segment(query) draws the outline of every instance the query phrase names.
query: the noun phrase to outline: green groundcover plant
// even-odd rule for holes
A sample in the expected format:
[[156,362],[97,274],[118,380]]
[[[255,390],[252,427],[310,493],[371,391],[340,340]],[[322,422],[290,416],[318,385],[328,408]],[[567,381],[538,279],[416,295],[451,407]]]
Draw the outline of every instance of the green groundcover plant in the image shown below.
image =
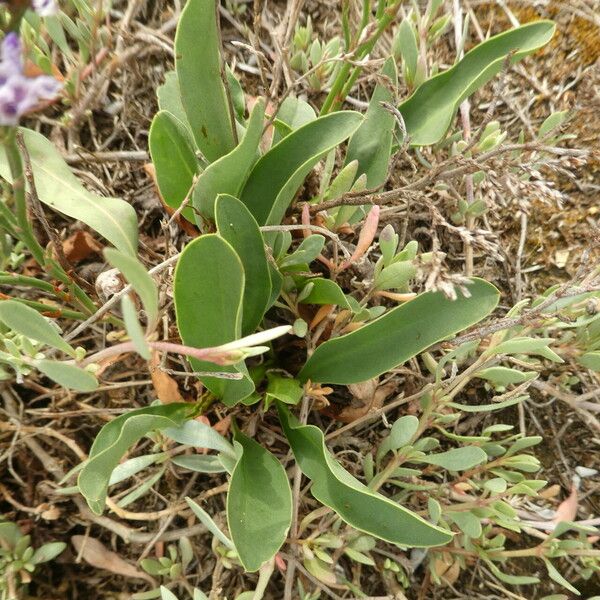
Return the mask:
[[[522,402],[544,361],[563,361],[550,345],[570,344],[581,366],[599,371],[600,319],[584,307],[594,293],[584,292],[563,298],[552,289],[530,307],[544,323],[519,321],[486,336],[453,343],[454,336],[485,320],[497,308],[500,292],[484,279],[459,277],[443,289],[424,291],[417,285],[435,256],[420,251],[416,240],[399,246],[400,237],[391,225],[379,228],[380,206],[368,203],[368,192],[383,188],[395,154],[434,145],[465,153],[487,152],[501,144],[506,136],[495,123],[488,124],[476,146],[469,146],[453,128],[458,106],[503,69],[548,43],[555,29],[550,21],[535,21],[492,37],[473,48],[451,68],[436,74],[424,72],[417,37],[434,42],[451,20],[434,1],[422,15],[415,8],[399,25],[391,55],[383,63],[366,113],[343,109],[344,102],[382,33],[398,22],[401,1],[380,0],[373,11],[366,1],[362,23],[355,32],[344,15],[342,40],[314,41],[310,22],[296,31],[291,65],[317,90],[330,89],[318,115],[308,102],[289,94],[274,109],[259,97],[247,112],[248,96],[223,58],[215,0],[187,0],[179,21],[175,41],[175,68],[157,91],[159,108],[149,132],[149,148],[163,202],[199,232],[177,257],[172,290],[181,344],[157,339],[162,307],[154,278],[138,259],[138,223],[134,209],[122,199],[99,197],[84,188],[49,140],[36,131],[18,127],[18,120],[36,100],[57,95],[60,86],[48,75],[26,80],[30,105],[2,105],[0,173],[9,184],[0,211],[3,240],[3,282],[10,281],[55,295],[56,310],[32,300],[17,297],[0,301],[0,377],[21,379],[36,371],[67,388],[86,393],[97,389],[96,365],[104,358],[134,351],[147,360],[153,351],[183,354],[206,391],[196,403],[157,403],[119,415],[101,429],[78,472],[77,489],[97,516],[105,510],[110,487],[148,467],[169,461],[187,471],[228,474],[227,533],[191,498],[188,505],[214,535],[216,551],[227,567],[260,572],[259,587],[250,597],[259,598],[292,529],[305,569],[323,583],[339,583],[331,555],[341,553],[358,564],[375,565],[372,551],[380,540],[404,549],[427,548],[427,564],[434,581],[441,582],[447,569],[461,570],[480,559],[500,581],[517,585],[539,583],[537,576],[508,574],[503,566],[508,559],[529,556],[542,560],[550,578],[577,594],[552,561],[564,555],[580,561],[580,575],[587,578],[598,568],[588,538],[596,529],[562,521],[535,548],[508,549],[506,532],[524,533],[528,526],[521,509],[546,483],[533,477],[540,463],[529,451],[541,438],[516,435],[510,425],[491,425],[475,436],[457,435],[452,427],[464,414],[496,411]],[[417,358],[433,376],[419,395],[421,416],[401,415],[379,446],[361,456],[358,480],[330,452],[323,430],[306,422],[310,401],[325,398],[333,386],[363,386]],[[82,221],[111,243],[104,256],[129,284],[119,295],[121,312],[103,310],[105,323],[127,330],[128,340],[93,354],[72,345],[60,329],[58,318],[85,321],[99,310],[87,290],[35,236],[27,209],[27,195],[68,217]],[[195,418],[215,402],[275,413],[291,454],[318,504],[299,524],[286,464],[234,425],[231,441]],[[22,84],[22,48],[17,32],[24,12],[7,9],[2,62]],[[120,462],[146,436],[159,448],[165,441],[215,451],[206,455],[154,453]],[[181,563],[174,547],[168,559],[143,564],[150,574],[177,583],[191,561],[186,545]],[[489,391],[491,401],[469,406],[456,397],[474,379]],[[51,281],[12,273],[28,251]],[[374,269],[360,288],[349,286],[350,276],[367,254],[376,259]],[[317,190],[301,205],[295,201],[313,169],[322,162]],[[384,574],[407,586],[407,566],[386,557]],[[14,538],[0,556],[31,569]],[[326,515],[331,517],[329,532],[306,536],[310,523]],[[401,103],[395,97],[399,65],[412,94]],[[340,240],[340,230],[351,225],[360,235],[351,250]],[[28,12],[21,28],[34,40],[40,25]],[[454,218],[458,221],[482,208],[466,204]],[[174,597],[166,586],[139,597]],[[543,126],[542,137],[560,123],[560,114]],[[342,197],[361,198],[366,202],[332,205]],[[313,208],[329,202],[315,225]],[[145,483],[144,493],[160,478],[165,468]],[[569,310],[569,322],[550,315]],[[526,305],[518,305],[508,317],[520,315]],[[59,41],[58,22],[49,23]]]

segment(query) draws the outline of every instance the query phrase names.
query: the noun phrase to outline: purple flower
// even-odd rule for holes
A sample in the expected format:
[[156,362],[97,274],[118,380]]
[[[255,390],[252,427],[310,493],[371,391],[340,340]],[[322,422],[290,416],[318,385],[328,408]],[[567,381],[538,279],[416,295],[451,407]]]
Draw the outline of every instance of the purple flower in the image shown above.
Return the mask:
[[7,126],[13,126],[17,124],[20,117],[43,99],[50,99],[60,90],[61,84],[52,77],[44,75],[36,77],[25,77],[23,70],[24,64],[20,39],[16,33],[8,33],[1,43],[0,76],[0,125]]

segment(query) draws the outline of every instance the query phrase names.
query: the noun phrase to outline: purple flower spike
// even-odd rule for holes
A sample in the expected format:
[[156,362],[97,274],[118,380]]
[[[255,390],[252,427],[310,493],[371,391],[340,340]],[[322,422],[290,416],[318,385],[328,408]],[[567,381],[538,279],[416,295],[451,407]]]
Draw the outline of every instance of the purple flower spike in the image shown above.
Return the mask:
[[24,64],[20,39],[15,33],[8,33],[2,41],[1,48],[0,73],[0,125],[7,126],[17,125],[20,117],[43,99],[49,99],[56,95],[62,85],[52,77],[44,75],[30,78],[25,76],[23,70]]

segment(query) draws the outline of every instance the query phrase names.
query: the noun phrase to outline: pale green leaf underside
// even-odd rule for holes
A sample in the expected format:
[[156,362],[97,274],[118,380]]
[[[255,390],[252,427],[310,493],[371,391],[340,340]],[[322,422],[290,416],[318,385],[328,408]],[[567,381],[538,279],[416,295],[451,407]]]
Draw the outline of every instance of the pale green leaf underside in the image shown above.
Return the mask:
[[74,355],[74,350],[61,336],[55,327],[43,316],[36,310],[15,300],[5,300],[0,303],[0,320],[13,331],[26,337],[60,350],[70,355]]
[[[123,200],[118,198],[102,197],[86,190],[50,141],[37,132],[22,128],[23,137],[30,155],[36,189],[41,202],[67,216],[81,221],[104,237],[122,252],[136,255],[138,239],[138,223],[134,208]],[[4,148],[0,145],[0,175],[8,181],[13,182]]]

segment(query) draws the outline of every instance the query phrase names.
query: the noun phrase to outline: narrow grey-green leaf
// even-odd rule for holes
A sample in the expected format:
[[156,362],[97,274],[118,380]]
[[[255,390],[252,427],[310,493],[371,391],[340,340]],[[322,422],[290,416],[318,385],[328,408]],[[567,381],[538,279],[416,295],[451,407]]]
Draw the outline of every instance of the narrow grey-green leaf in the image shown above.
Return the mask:
[[218,457],[209,455],[196,455],[185,455],[173,457],[171,461],[174,464],[178,466],[195,472],[210,473],[221,473],[226,471]]
[[216,538],[228,548],[232,550],[235,549],[233,542],[225,535],[206,511],[190,498],[186,496],[186,501],[194,513],[198,518]]
[[368,188],[375,188],[386,182],[391,152],[393,132],[395,125],[395,119],[393,114],[381,105],[382,101],[390,103],[394,100],[390,87],[394,89],[397,85],[397,73],[394,59],[390,57],[385,63],[381,73],[390,80],[387,84],[378,84],[373,93],[363,122],[350,139],[345,159],[346,165],[356,159],[359,165],[357,175],[366,174]]
[[[187,345],[198,348],[218,346],[241,338],[242,306],[245,278],[242,262],[229,243],[215,234],[208,234],[193,240],[182,252],[176,268],[174,280],[174,296],[178,328],[183,341]],[[255,389],[243,362],[233,366],[222,366],[190,358],[190,362],[196,371],[242,372],[245,376],[240,380],[231,380],[202,376],[201,381],[226,404],[231,405],[249,396]]]
[[98,386],[98,382],[93,374],[74,365],[63,362],[43,359],[34,361],[34,365],[38,370],[58,384],[66,388],[82,392],[90,392],[95,390]]
[[445,134],[458,107],[462,101],[500,72],[505,59],[513,51],[511,62],[516,62],[546,44],[554,35],[555,25],[550,21],[537,21],[518,27],[495,36],[480,44],[467,53],[456,65],[444,72],[428,80],[419,87],[412,96],[399,106],[412,145],[419,146],[438,143]]
[[57,329],[42,316],[39,312],[32,308],[15,300],[0,301],[0,320],[13,331],[26,337],[51,346],[73,356],[75,352],[71,345],[64,341]]
[[243,300],[242,335],[248,335],[256,330],[262,319],[269,305],[272,290],[270,273],[263,238],[255,219],[244,204],[236,198],[228,195],[220,195],[217,200],[215,208],[215,217],[219,235],[229,243],[237,253],[243,265],[245,276],[245,282]]
[[[91,192],[84,188],[52,143],[41,134],[28,129],[22,128],[23,137],[29,153],[37,192],[41,202],[65,215],[81,221],[99,233],[121,251],[130,254],[137,254],[138,226],[137,216],[133,207],[122,199],[116,198],[102,197]],[[12,182],[8,161],[4,147],[0,145],[0,175],[8,181]]]
[[78,486],[81,493],[85,498],[91,510],[96,514],[101,514],[105,506],[108,484],[112,473],[121,458],[138,440],[151,431],[168,427],[177,427],[188,417],[193,409],[189,404],[183,403],[171,403],[173,404],[153,406],[134,410],[116,418],[104,426],[96,437],[89,454],[89,458],[78,476]]
[[[149,149],[155,169],[156,179],[160,193],[165,203],[173,210],[177,210],[188,196],[191,198],[194,177],[199,173],[200,169],[191,140],[189,139],[184,125],[172,113],[165,111],[160,111],[154,117],[149,134]],[[195,223],[194,212],[190,203],[181,213],[190,222]]]
[[482,448],[475,446],[464,446],[459,448],[455,448],[445,452],[434,454],[430,454],[418,459],[414,459],[414,462],[422,462],[428,464],[435,465],[451,471],[464,471],[472,468],[487,461],[487,455]]
[[245,134],[240,144],[229,153],[209,165],[199,178],[193,193],[193,205],[204,219],[215,219],[215,200],[219,194],[229,194],[238,198],[241,189],[258,155],[258,148],[263,129],[264,113],[264,102],[261,98],[255,105],[251,114]]
[[234,440],[240,447],[240,455],[232,474],[227,499],[227,510],[228,526],[240,560],[245,569],[250,572],[258,571],[261,565],[272,558],[285,541],[292,520],[292,496],[288,478],[284,468],[274,456],[255,441],[236,431]]
[[163,434],[176,442],[198,448],[207,448],[223,452],[234,457],[235,455],[233,448],[231,444],[213,428],[206,424],[196,420],[190,420],[175,428],[167,428],[162,431]]
[[397,545],[415,547],[428,547],[446,544],[453,538],[451,533],[426,521],[416,514],[387,498],[370,490],[351,475],[336,462],[326,448],[323,434],[319,428],[311,425],[301,426],[282,403],[278,403],[279,416],[285,434],[292,448],[295,457],[303,473],[312,480],[311,493],[316,499],[336,512],[343,520],[356,529]]
[[362,382],[377,376],[403,363],[434,344],[480,321],[493,311],[499,299],[499,292],[493,285],[480,279],[473,279],[468,287],[470,297],[459,296],[456,300],[450,300],[440,292],[427,292],[396,308],[352,333],[324,342],[313,353],[297,377],[303,381],[310,380],[314,382],[345,384]]
[[176,69],[182,102],[198,147],[207,159],[211,162],[230,152],[235,147],[235,142],[227,95],[222,78],[222,68],[217,6],[216,0],[188,0],[181,14],[175,39]]
[[104,249],[104,256],[111,265],[119,270],[141,299],[147,314],[149,322],[155,321],[158,316],[158,292],[156,284],[146,269],[136,257],[123,253],[111,248]]
[[295,194],[307,175],[321,158],[351,135],[363,121],[363,117],[358,113],[350,111],[341,111],[324,116],[308,123],[293,131],[274,146],[255,164],[243,189],[241,199],[248,207],[260,225],[279,224]]
[[143,329],[139,322],[137,314],[138,312],[132,299],[126,295],[121,300],[123,319],[127,333],[138,354],[147,361],[151,356],[150,349],[146,340]]

